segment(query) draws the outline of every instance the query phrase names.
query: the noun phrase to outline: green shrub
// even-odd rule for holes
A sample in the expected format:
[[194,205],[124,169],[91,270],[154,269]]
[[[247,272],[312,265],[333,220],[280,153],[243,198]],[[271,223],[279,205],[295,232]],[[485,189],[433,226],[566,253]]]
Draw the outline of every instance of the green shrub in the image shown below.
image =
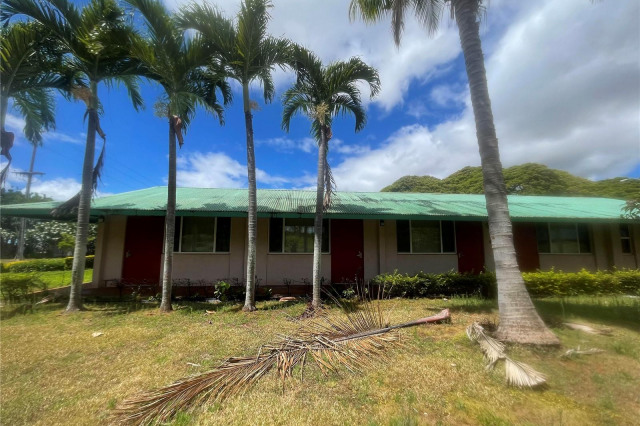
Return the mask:
[[47,290],[47,284],[39,278],[38,273],[3,273],[0,279],[0,293],[3,299],[12,303],[25,298],[31,293],[38,290]]
[[543,297],[550,296],[601,295],[610,294],[640,294],[640,270],[622,270],[590,272],[583,269],[576,273],[566,273],[556,270],[522,273],[528,290],[531,295]]
[[[608,295],[621,294],[640,295],[640,270],[620,270],[591,272],[584,270],[574,273],[565,273],[561,271],[550,270],[527,273],[523,273],[525,284],[530,294],[539,297],[557,296],[561,297],[583,295]],[[457,273],[452,271],[440,274],[427,274],[421,272],[415,275],[395,273],[381,274],[370,281],[373,286],[384,286],[386,294],[392,297],[405,297],[410,298],[434,296],[469,295],[480,295],[491,298],[496,297],[496,282],[494,273],[483,273],[478,275]]]
[[65,268],[64,258],[51,258],[47,259],[32,259],[7,263],[3,264],[3,272],[16,273],[41,272],[48,271],[57,271],[66,269]]
[[485,273],[477,275],[469,274],[463,274],[451,271],[446,273],[436,274],[429,274],[421,272],[415,275],[403,274],[394,271],[394,273],[382,274],[377,276],[371,280],[371,284],[375,286],[381,286],[385,288],[385,293],[391,297],[405,297],[409,298],[433,296],[472,295],[481,295],[485,297],[492,296],[495,285],[495,276],[491,273]]
[[[94,260],[95,256],[93,255],[88,255],[87,257],[86,255],[85,268],[88,269],[92,269],[94,264]],[[73,257],[65,257],[64,259],[65,269],[70,270],[72,269],[73,261]]]
[[[6,273],[20,273],[37,272],[54,271],[71,270],[73,259],[72,257],[68,257],[64,258],[33,259],[4,263],[2,266],[1,272]],[[85,268],[92,270],[95,256],[91,255],[86,257]]]

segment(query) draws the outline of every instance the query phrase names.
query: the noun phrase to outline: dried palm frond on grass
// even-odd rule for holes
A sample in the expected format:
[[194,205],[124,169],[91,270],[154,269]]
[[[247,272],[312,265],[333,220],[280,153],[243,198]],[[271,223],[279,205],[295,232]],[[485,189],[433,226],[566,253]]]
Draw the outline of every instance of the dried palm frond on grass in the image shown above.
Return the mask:
[[171,385],[127,399],[116,408],[117,422],[132,424],[143,424],[166,421],[178,412],[209,400],[220,401],[244,391],[275,368],[284,386],[286,379],[292,377],[295,368],[299,366],[302,378],[306,361],[313,361],[324,374],[344,368],[352,372],[360,371],[385,358],[385,347],[399,339],[396,330],[407,327],[450,320],[448,308],[437,315],[402,324],[391,326],[378,305],[365,303],[364,308],[339,316],[323,315],[302,327],[296,336],[284,336],[276,343],[260,347],[256,356],[229,358],[214,370],[178,381]]
[[487,370],[492,369],[495,365],[501,359],[505,361],[505,371],[507,382],[510,385],[522,388],[526,387],[531,388],[546,384],[546,377],[541,373],[524,363],[512,359],[505,354],[505,345],[486,334],[484,329],[479,323],[475,322],[466,329],[467,335],[471,341],[477,342],[480,346],[488,363]]

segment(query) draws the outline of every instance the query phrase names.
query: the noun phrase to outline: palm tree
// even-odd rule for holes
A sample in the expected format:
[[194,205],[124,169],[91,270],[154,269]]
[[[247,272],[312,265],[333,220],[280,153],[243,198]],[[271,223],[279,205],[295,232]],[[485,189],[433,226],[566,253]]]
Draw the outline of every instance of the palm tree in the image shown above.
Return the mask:
[[276,65],[284,66],[288,61],[290,41],[272,37],[267,34],[267,25],[270,18],[268,13],[271,3],[267,0],[243,0],[235,25],[214,8],[206,4],[191,4],[183,11],[181,22],[184,27],[197,30],[205,39],[215,57],[214,67],[222,67],[229,77],[237,81],[242,87],[246,134],[248,180],[248,237],[246,283],[246,297],[243,311],[255,311],[255,275],[257,219],[256,178],[253,129],[252,103],[249,96],[249,85],[256,80],[263,85],[263,95],[265,102],[270,102],[274,96],[275,89],[271,73]]
[[352,0],[350,6],[350,17],[360,16],[366,21],[376,21],[391,13],[394,41],[399,45],[407,9],[412,7],[418,20],[433,34],[439,26],[439,20],[446,6],[450,8],[451,15],[457,22],[470,88],[483,174],[483,182],[488,214],[489,230],[494,257],[497,281],[500,322],[496,335],[499,339],[512,342],[539,344],[559,344],[558,339],[546,326],[536,311],[524,284],[516,259],[507,197],[487,83],[483,52],[479,35],[479,19],[484,11],[483,0]]
[[163,98],[156,104],[156,113],[169,121],[169,168],[167,210],[165,221],[164,265],[163,270],[161,311],[168,312],[172,310],[171,300],[173,251],[175,228],[176,190],[176,138],[183,145],[182,131],[185,130],[195,113],[197,107],[201,106],[218,117],[221,125],[223,124],[223,107],[218,102],[215,91],[220,89],[225,106],[231,99],[231,90],[224,78],[208,69],[203,68],[207,61],[207,52],[200,37],[186,38],[162,3],[157,0],[125,0],[140,11],[145,20],[148,31],[148,39],[137,39],[134,43],[132,49],[133,56],[142,62],[142,74],[159,83],[164,90]]
[[361,82],[368,83],[372,98],[380,91],[380,83],[377,71],[356,57],[344,62],[335,62],[325,67],[317,56],[303,48],[293,47],[293,64],[298,80],[283,96],[284,108],[282,126],[288,133],[292,117],[300,112],[312,119],[311,131],[318,143],[316,206],[314,225],[313,282],[313,291],[312,306],[318,309],[321,305],[320,289],[323,212],[330,205],[333,189],[331,172],[327,159],[328,144],[332,136],[332,121],[339,114],[352,114],[355,119],[355,132],[362,130],[366,123],[366,114],[361,102],[361,92],[357,85]]
[[[18,110],[25,120],[24,134],[33,147],[29,171],[27,174],[26,197],[29,198],[36,151],[42,144],[42,133],[55,127],[55,105],[52,88],[63,89],[68,82],[62,74],[62,65],[60,47],[52,37],[48,36],[42,25],[32,22],[17,22],[0,29],[0,109],[0,120],[3,143],[3,154],[10,161],[0,173],[0,182],[4,183],[11,161],[10,147],[14,134],[5,130],[6,117],[9,107],[9,99],[13,99],[13,107]],[[26,221],[23,217],[21,223],[16,258],[22,260],[24,252],[24,236]]]
[[93,0],[80,11],[68,0],[50,0],[46,2],[35,0],[5,0],[3,7],[3,20],[10,19],[13,15],[22,14],[40,23],[58,40],[65,50],[66,64],[83,83],[72,89],[73,96],[83,101],[87,107],[87,133],[80,194],[72,199],[77,207],[77,227],[69,302],[65,311],[70,312],[82,310],[81,287],[83,281],[91,199],[94,192],[103,158],[104,146],[94,171],[95,141],[97,132],[105,142],[106,137],[100,126],[98,112],[100,107],[98,88],[100,83],[112,84],[117,83],[125,86],[135,109],[141,107],[142,103],[137,84],[137,62],[130,58],[129,54],[133,31],[124,13],[114,0]]

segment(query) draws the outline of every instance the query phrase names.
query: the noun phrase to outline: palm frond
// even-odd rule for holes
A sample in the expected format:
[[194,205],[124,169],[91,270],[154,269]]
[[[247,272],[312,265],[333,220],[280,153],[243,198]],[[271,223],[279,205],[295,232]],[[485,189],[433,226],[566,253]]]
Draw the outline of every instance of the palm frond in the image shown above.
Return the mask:
[[488,363],[487,369],[493,368],[497,362],[501,359],[505,361],[505,369],[507,384],[521,388],[526,387],[531,388],[543,385],[547,382],[544,375],[526,364],[512,359],[505,354],[505,345],[486,334],[484,328],[478,323],[474,321],[466,330],[467,335],[471,341],[477,342],[480,346]]
[[365,309],[354,311],[340,317],[327,315],[318,317],[300,330],[297,336],[281,338],[277,343],[261,346],[256,356],[228,358],[214,370],[178,381],[171,385],[127,399],[115,409],[119,421],[134,424],[144,424],[167,421],[179,410],[187,409],[208,400],[221,401],[228,397],[242,393],[274,369],[283,382],[292,377],[294,369],[300,365],[302,376],[306,360],[313,360],[324,374],[344,368],[352,372],[357,372],[385,359],[385,349],[399,338],[397,329],[424,324],[450,320],[449,310],[445,310],[434,316],[391,327],[378,305],[365,304]]

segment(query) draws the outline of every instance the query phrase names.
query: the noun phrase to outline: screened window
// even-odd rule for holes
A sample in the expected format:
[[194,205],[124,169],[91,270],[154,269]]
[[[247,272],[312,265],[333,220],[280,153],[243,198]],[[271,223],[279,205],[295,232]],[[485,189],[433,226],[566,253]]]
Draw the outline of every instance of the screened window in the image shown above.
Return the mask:
[[[313,253],[314,235],[314,219],[290,218],[270,218],[269,243],[269,251],[272,253]],[[329,219],[323,219],[322,252],[329,253]]]
[[570,254],[591,253],[591,244],[588,226],[585,224],[563,223],[545,223],[543,224],[538,224],[536,232],[538,243],[538,250],[540,253],[563,254]]
[[176,220],[176,227],[174,243],[174,251],[179,252],[190,252],[194,253],[201,252],[229,252],[230,246],[230,234],[231,220],[227,217],[178,217]]
[[627,254],[632,254],[633,252],[630,230],[628,224],[620,224],[619,229],[622,253]]
[[398,253],[455,253],[455,239],[454,222],[450,221],[431,221],[409,220],[399,220],[396,222],[397,236],[397,247]]

